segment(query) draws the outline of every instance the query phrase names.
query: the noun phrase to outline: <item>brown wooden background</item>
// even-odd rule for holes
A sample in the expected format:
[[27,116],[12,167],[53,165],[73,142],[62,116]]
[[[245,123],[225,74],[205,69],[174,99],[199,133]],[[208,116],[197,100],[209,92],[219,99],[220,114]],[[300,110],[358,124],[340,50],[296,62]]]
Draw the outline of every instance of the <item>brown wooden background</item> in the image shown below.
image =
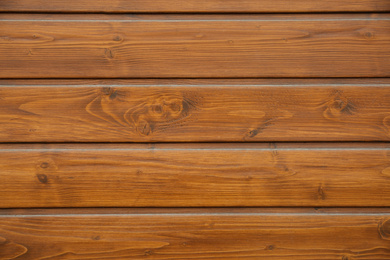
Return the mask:
[[241,0],[111,0],[13,0],[0,2],[0,259],[291,259],[390,260],[390,0],[384,0]]

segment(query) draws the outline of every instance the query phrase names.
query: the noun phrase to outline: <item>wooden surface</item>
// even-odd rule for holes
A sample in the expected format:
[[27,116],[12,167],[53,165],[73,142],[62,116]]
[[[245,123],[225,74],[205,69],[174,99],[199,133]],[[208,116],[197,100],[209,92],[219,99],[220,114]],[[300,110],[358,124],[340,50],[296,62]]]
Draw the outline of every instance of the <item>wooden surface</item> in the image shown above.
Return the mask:
[[389,79],[361,80],[211,80],[160,80],[64,81],[60,80],[38,81],[0,81],[0,122],[1,126],[0,141],[8,142],[168,142],[232,141],[236,142],[275,141],[390,141],[390,83]]
[[296,0],[292,1],[286,0],[191,0],[111,0],[67,0],[69,1],[55,0],[46,1],[42,0],[5,0],[0,2],[0,11],[29,12],[110,12],[125,13],[144,12],[148,13],[155,12],[166,12],[170,13],[177,12],[211,12],[209,13],[224,12],[292,12],[379,12],[390,11],[390,0],[324,0],[320,1],[312,0]]
[[4,0],[0,1],[0,260],[131,259],[184,260],[188,259],[349,260],[390,260],[390,0],[134,0]]
[[0,78],[176,78],[215,77],[219,78],[246,77],[390,77],[390,14],[278,15],[226,15],[180,16],[176,18],[164,15],[145,16],[113,15],[109,16],[97,15],[82,15],[84,16],[61,15],[49,16],[36,14],[16,15],[0,15]]
[[189,213],[170,213],[169,209],[165,213],[149,214],[79,214],[49,215],[0,215],[0,259],[162,259],[298,259],[311,260],[315,259],[328,260],[340,259],[345,260],[359,259],[368,260],[382,260],[390,258],[390,213],[386,211],[374,213],[363,209],[359,213],[329,212],[296,212],[292,210],[288,213],[270,212],[232,213],[228,210],[216,213],[205,213],[201,211]]
[[0,204],[0,208],[37,207],[186,207],[255,206],[385,206],[390,207],[390,144],[319,144],[157,144],[95,144],[85,145],[47,144],[1,145],[0,154]]

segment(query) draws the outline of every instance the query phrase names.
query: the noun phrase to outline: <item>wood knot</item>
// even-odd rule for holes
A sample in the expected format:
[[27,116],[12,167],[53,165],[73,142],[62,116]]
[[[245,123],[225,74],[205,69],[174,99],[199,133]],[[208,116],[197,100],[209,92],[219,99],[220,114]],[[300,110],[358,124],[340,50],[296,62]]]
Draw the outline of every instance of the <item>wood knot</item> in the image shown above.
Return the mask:
[[154,253],[153,250],[147,249],[149,250],[145,250],[144,255],[147,256],[152,255]]
[[251,138],[255,137],[259,132],[260,129],[253,129],[248,132],[248,137]]
[[250,129],[244,136],[244,140],[245,140],[249,138],[253,138],[257,136],[257,135],[261,133],[265,130],[274,123],[271,123],[276,119],[272,118],[270,119],[266,119],[261,125],[254,129]]
[[105,95],[109,95],[112,91],[112,88],[110,87],[102,87],[102,89],[101,89],[103,94]]
[[46,162],[42,162],[40,165],[41,168],[45,169],[49,167],[49,163]]
[[47,175],[43,174],[38,174],[36,175],[40,183],[46,184],[48,183],[48,179]]
[[389,240],[390,240],[390,218],[389,218],[380,222],[378,226],[378,231],[382,239]]
[[365,32],[364,35],[365,38],[368,39],[373,39],[374,38],[374,34],[370,32]]
[[109,59],[113,59],[115,57],[114,53],[111,49],[107,48],[105,50],[105,56]]
[[93,236],[92,239],[96,241],[100,240],[101,239],[100,236]]
[[342,255],[342,260],[350,260],[350,257],[346,255],[344,255],[343,257]]
[[137,132],[142,135],[146,136],[150,135],[153,131],[153,126],[149,124],[149,122],[144,120],[140,120],[142,121],[139,121],[136,127]]
[[318,197],[318,199],[323,200],[327,199],[326,198],[326,195],[324,191],[324,189],[322,185],[322,184],[318,187],[317,191]]
[[114,100],[118,95],[118,91],[115,89],[111,87],[103,87],[102,90],[103,95],[105,95],[110,100]]
[[270,245],[266,247],[266,250],[270,250],[270,251],[274,250],[275,246],[274,245]]
[[184,123],[190,116],[192,111],[196,110],[199,103],[193,99],[189,99],[182,95],[172,93],[171,95],[165,94],[151,97],[136,106],[131,108],[126,112],[124,117],[129,124],[134,126],[137,133],[144,136],[148,136],[155,132],[163,131],[170,127],[178,126]]
[[331,95],[330,99],[322,104],[320,105],[322,106],[324,111],[323,114],[325,118],[330,119],[336,119],[336,120],[344,115],[353,115],[356,111],[357,110],[355,105],[343,95],[342,91],[337,90]]
[[113,37],[113,41],[122,41],[123,39],[121,36],[117,35]]
[[45,158],[41,160],[43,161],[38,161],[36,165],[36,169],[37,173],[46,173],[50,171],[56,171],[57,169],[57,167],[54,161],[50,158]]
[[85,109],[88,113],[101,120],[123,127],[128,127],[130,131],[142,136],[149,136],[156,132],[163,131],[171,127],[176,128],[184,124],[194,111],[199,109],[200,100],[197,96],[185,95],[176,91],[161,94],[143,93],[130,97],[129,91],[107,86],[99,89],[93,99],[87,105]]

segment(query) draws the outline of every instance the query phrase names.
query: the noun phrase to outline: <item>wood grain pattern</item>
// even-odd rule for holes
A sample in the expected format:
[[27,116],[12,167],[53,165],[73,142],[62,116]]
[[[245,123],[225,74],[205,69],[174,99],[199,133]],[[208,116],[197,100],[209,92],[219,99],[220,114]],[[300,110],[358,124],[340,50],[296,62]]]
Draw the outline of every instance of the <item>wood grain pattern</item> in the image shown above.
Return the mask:
[[58,144],[0,145],[0,187],[0,208],[37,207],[190,207],[251,206],[385,206],[390,206],[390,147],[388,143],[382,144],[372,144],[363,145],[315,144],[184,144],[148,145],[114,144],[64,145]]
[[27,12],[101,12],[105,13],[110,12],[123,13],[127,12],[138,13],[144,12],[148,13],[155,12],[166,12],[170,13],[177,12],[231,12],[331,12],[379,12],[390,11],[390,1],[386,0],[324,0],[320,1],[312,0],[295,0],[293,1],[279,0],[188,0],[184,1],[180,0],[78,0],[69,0],[65,2],[61,0],[52,0],[48,1],[40,0],[15,0],[11,1],[0,1],[0,11]]
[[0,142],[180,142],[229,141],[233,142],[280,141],[390,141],[390,79],[358,80],[235,80],[220,80],[184,81],[180,80],[90,81],[0,81]]
[[390,14],[289,15],[251,15],[243,16],[231,15],[172,18],[165,16],[122,16],[118,19],[112,16],[102,20],[100,16],[86,15],[81,19],[68,15],[55,15],[55,18],[32,14],[19,16],[2,15],[3,19],[0,23],[0,77],[5,78],[140,78],[253,77],[390,77]]
[[91,207],[89,208],[16,208],[0,209],[0,217],[14,217],[17,215],[20,217],[25,217],[29,216],[33,217],[46,216],[54,216],[52,217],[79,215],[79,216],[90,215],[98,215],[102,216],[117,215],[146,215],[154,214],[158,215],[165,214],[180,214],[184,215],[193,214],[208,214],[212,215],[217,214],[260,214],[283,214],[287,215],[292,213],[299,215],[329,214],[332,215],[386,215],[390,214],[390,207],[366,207],[362,208],[356,207],[339,207],[335,208],[329,207],[281,207],[277,208],[273,207],[221,207],[215,208],[205,207],[201,208],[197,207],[163,208],[147,208],[143,207],[139,208],[134,207],[130,208],[112,208],[108,207],[100,208],[95,208]]
[[138,259],[183,260],[187,259],[374,260],[390,259],[390,0],[241,0],[50,0],[0,0],[0,259]]
[[354,259],[371,260],[382,260],[390,258],[390,213],[366,213],[363,209],[359,214],[337,213],[297,213],[293,211],[289,213],[232,213],[228,211],[221,213],[186,213],[181,214],[166,212],[162,214],[134,214],[104,215],[92,214],[50,215],[0,216],[0,259],[155,259],[293,259],[350,260]]

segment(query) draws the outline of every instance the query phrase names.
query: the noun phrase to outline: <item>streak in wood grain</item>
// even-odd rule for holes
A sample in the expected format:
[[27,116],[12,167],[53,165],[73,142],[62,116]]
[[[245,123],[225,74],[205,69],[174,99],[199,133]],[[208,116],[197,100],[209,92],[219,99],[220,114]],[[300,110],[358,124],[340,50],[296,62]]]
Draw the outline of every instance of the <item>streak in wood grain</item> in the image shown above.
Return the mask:
[[277,175],[276,173],[275,178],[285,177],[289,177],[297,174],[298,172],[293,169],[293,165],[289,167],[285,157],[282,156],[278,151],[277,145],[275,143],[271,143],[269,147],[273,150],[271,152],[271,156],[273,163],[273,168],[276,169]]
[[381,171],[381,172],[383,176],[388,177],[386,178],[390,178],[390,166],[385,168]]
[[[0,235],[0,259],[5,259],[9,260],[14,259],[21,257],[28,252],[28,248],[25,246],[21,244],[10,241]],[[0,229],[0,234],[2,234],[1,230]]]
[[383,120],[383,124],[385,128],[385,129],[390,137],[390,115],[386,117],[385,116]]
[[201,97],[188,93],[183,93],[176,91],[165,92],[158,93],[158,91],[152,95],[132,100],[132,92],[124,92],[118,89],[107,87],[103,87],[98,94],[86,107],[86,111],[90,114],[113,125],[118,125],[126,127],[135,134],[143,136],[148,136],[154,133],[163,131],[168,128],[179,127],[187,122],[195,110],[199,110],[201,105]]
[[390,218],[388,218],[381,221],[378,226],[378,230],[381,237],[381,238],[386,240],[390,240]]

